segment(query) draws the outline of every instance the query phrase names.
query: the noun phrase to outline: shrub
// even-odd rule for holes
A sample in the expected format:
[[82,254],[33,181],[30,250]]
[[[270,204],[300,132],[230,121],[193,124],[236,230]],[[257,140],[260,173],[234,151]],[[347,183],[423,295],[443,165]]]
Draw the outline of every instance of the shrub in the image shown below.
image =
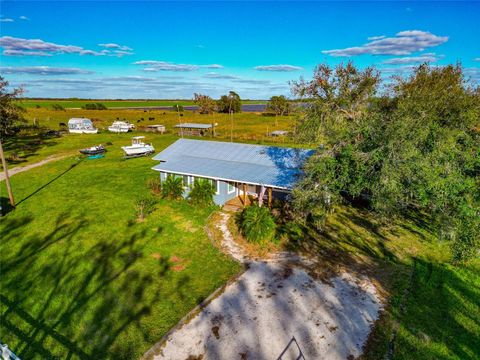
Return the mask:
[[53,104],[52,107],[53,110],[56,111],[65,111],[65,109],[62,105],[58,104]]
[[106,110],[107,108],[104,104],[100,103],[86,103],[83,107],[84,109],[89,110]]
[[161,192],[163,197],[168,199],[175,200],[181,198],[183,194],[183,186],[182,179],[181,177],[167,176],[167,178],[163,184],[162,183],[162,188]]
[[189,194],[189,198],[191,202],[201,206],[208,206],[213,204],[213,197],[215,193],[215,189],[209,180],[205,179],[195,179],[194,184]]
[[161,182],[159,177],[158,176],[154,178],[149,178],[147,181],[147,185],[150,189],[154,195],[159,195],[161,192]]
[[135,201],[135,207],[137,219],[143,221],[147,215],[151,213],[155,210],[156,202],[155,198],[149,197],[144,197],[146,198],[141,198]]
[[251,206],[247,207],[239,214],[238,221],[240,229],[242,233],[248,241],[258,243],[272,240],[275,233],[276,224],[275,223],[272,215],[267,207],[260,207],[256,204]]
[[184,107],[181,105],[176,104],[172,106],[173,110],[178,112],[182,112],[184,111]]

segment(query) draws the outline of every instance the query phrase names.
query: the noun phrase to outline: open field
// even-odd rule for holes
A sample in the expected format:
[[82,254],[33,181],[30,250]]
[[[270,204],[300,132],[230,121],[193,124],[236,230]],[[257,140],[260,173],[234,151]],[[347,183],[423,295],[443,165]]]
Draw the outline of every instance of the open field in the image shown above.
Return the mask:
[[173,126],[181,122],[206,123],[210,124],[217,123],[216,130],[216,137],[223,139],[229,139],[232,132],[234,140],[262,141],[266,139],[266,134],[274,130],[294,130],[295,116],[265,116],[254,113],[239,113],[232,116],[228,114],[218,114],[204,115],[189,111],[179,115],[175,111],[161,110],[129,110],[123,109],[101,110],[90,110],[72,109],[64,111],[55,111],[47,109],[29,109],[25,116],[32,125],[36,119],[37,124],[53,129],[59,129],[59,123],[67,123],[69,118],[76,117],[89,117],[100,130],[107,130],[108,126],[117,119],[131,122],[139,128],[154,124],[161,124],[166,126],[168,132],[175,132]]
[[[25,99],[17,103],[24,108],[34,108],[38,106],[44,108],[50,108],[55,104],[61,105],[65,108],[80,108],[88,103],[103,103],[107,108],[126,107],[140,107],[181,105],[183,106],[194,105],[193,100],[115,100],[75,100],[61,99],[57,100],[53,99],[44,99],[40,100],[34,99]],[[241,103],[248,104],[258,104],[265,103],[265,100],[246,100]]]
[[[253,113],[242,113],[233,115],[233,123],[227,114],[202,115],[186,111],[180,119],[176,112],[155,110],[150,111],[130,110],[78,110],[56,111],[45,109],[29,109],[25,115],[29,125],[33,124],[34,119],[39,126],[46,129],[60,129],[59,123],[67,123],[70,117],[89,117],[100,130],[100,134],[88,135],[65,135],[60,138],[43,138],[39,137],[35,128],[30,131],[24,131],[17,136],[5,139],[4,147],[6,152],[7,160],[12,166],[23,166],[43,159],[49,156],[59,156],[78,153],[78,149],[102,143],[113,142],[117,147],[129,144],[133,135],[145,135],[147,142],[159,140],[166,136],[177,135],[173,126],[179,123],[179,118],[182,122],[217,123],[215,140],[230,141],[230,133],[234,141],[295,146],[303,146],[301,145],[293,144],[291,139],[283,137],[276,138],[266,136],[267,132],[277,129],[294,129],[295,117],[291,116],[277,117],[264,116]],[[115,134],[108,132],[107,127],[117,119],[126,120],[136,124],[139,131],[123,134]],[[150,124],[161,124],[167,126],[167,134],[143,133],[140,129]]]
[[[16,151],[19,159],[10,161],[12,166],[29,164],[53,155],[73,155],[68,158],[13,176],[12,183],[19,206],[0,221],[2,264],[1,289],[2,333],[9,333],[3,340],[24,358],[67,357],[70,352],[73,358],[136,358],[157,341],[186,313],[218,286],[238,271],[238,265],[217,252],[206,237],[203,228],[212,209],[199,210],[186,204],[159,200],[156,211],[142,223],[135,222],[133,202],[137,197],[148,193],[144,180],[153,175],[150,169],[152,162],[149,158],[122,160],[120,146],[128,144],[132,135],[103,132],[96,135],[67,135],[60,138],[41,139],[36,135],[13,138],[6,142],[7,157]],[[387,308],[370,337],[363,359],[381,359],[393,348],[393,359],[476,359],[480,345],[480,260],[476,259],[465,265],[451,266],[448,243],[438,241],[431,228],[427,213],[384,223],[368,210],[340,205],[327,221],[322,234],[312,228],[293,228],[286,225],[279,230],[291,241],[285,245],[291,249],[312,254],[320,259],[319,277],[325,278],[343,269],[370,275],[387,301]],[[257,142],[275,141],[280,145],[289,141],[256,135],[267,126],[293,126],[295,117],[275,118],[252,114],[235,114],[233,140]],[[117,116],[138,124],[163,123],[171,131],[178,118],[175,113],[157,111],[107,110],[103,111],[84,111],[100,128],[109,125]],[[58,123],[82,114],[80,110],[56,111],[32,108],[27,114],[31,122],[35,116],[41,125],[57,129]],[[218,124],[217,135],[220,140],[229,140],[229,117],[219,114],[208,116],[186,112],[182,121],[206,122],[213,117]],[[78,148],[112,142],[105,159],[77,161]],[[160,135],[149,133],[147,137],[159,151],[178,138],[172,134]],[[0,183],[1,195],[6,198],[4,183]]]
[[[392,359],[477,359],[480,346],[480,258],[465,265],[451,266],[448,243],[438,241],[435,234],[430,230],[428,217],[413,216],[384,224],[369,211],[341,206],[327,220],[324,233],[306,228],[300,233],[285,230],[292,241],[290,245],[298,250],[313,254],[321,259],[322,268],[318,269],[320,276],[345,269],[352,273],[366,273],[375,280],[379,289],[388,300],[386,310],[371,335],[362,359],[383,359],[390,348],[394,350]],[[395,341],[391,338],[396,331]]]
[[[123,160],[119,146],[109,146],[105,159],[79,160],[76,156],[60,160],[12,177],[12,183],[18,204],[16,209],[0,219],[2,266],[0,306],[2,342],[6,342],[21,358],[34,359],[70,358],[75,359],[136,359],[153,344],[184,315],[240,269],[239,265],[214,248],[204,232],[204,225],[212,209],[197,209],[184,202],[172,202],[158,199],[156,210],[142,222],[135,221],[134,200],[148,195],[146,180],[157,175],[149,168],[155,163],[149,158]],[[173,141],[173,137],[165,136],[154,139],[154,144],[159,151]],[[1,196],[5,204],[5,183],[1,182]]]

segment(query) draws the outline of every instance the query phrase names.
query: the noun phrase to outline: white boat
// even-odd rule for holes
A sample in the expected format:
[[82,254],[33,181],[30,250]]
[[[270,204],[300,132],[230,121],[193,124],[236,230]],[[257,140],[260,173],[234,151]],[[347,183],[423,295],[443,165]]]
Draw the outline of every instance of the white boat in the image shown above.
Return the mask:
[[132,130],[135,126],[132,124],[127,122],[121,121],[114,121],[112,125],[108,127],[108,130],[111,132],[119,133],[124,132],[128,132]]
[[155,151],[154,147],[150,144],[145,144],[143,140],[146,137],[142,136],[137,136],[132,138],[132,145],[130,146],[123,146],[122,149],[125,153],[125,157],[134,157],[145,156],[154,153]]
[[91,120],[86,118],[72,118],[68,121],[68,125],[69,133],[86,134],[94,134],[98,133],[98,129],[94,128],[93,124]]

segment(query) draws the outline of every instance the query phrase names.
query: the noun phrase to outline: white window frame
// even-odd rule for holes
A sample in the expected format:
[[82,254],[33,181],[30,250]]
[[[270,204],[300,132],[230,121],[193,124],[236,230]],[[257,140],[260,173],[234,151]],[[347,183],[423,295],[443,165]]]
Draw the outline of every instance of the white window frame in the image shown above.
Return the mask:
[[216,182],[216,190],[215,194],[218,195],[220,194],[220,181],[215,179],[209,179],[210,181],[215,182]]
[[[227,194],[231,194],[235,192],[236,191],[236,187],[234,182],[227,182]],[[230,191],[230,187],[232,188]]]

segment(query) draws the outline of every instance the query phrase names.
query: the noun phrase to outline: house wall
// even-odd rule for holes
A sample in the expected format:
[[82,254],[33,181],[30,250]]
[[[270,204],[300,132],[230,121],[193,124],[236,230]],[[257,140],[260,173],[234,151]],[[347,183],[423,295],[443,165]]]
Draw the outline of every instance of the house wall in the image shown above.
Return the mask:
[[[228,201],[232,199],[237,196],[237,190],[235,189],[232,193],[228,194],[228,182],[222,181],[218,181],[217,192],[213,198],[215,204],[221,206],[225,204]],[[190,191],[190,186],[193,186],[193,180],[191,177],[189,180],[190,184],[189,187],[185,187],[183,197],[187,198]],[[167,173],[160,172],[160,178],[161,182],[165,181],[167,177]]]

